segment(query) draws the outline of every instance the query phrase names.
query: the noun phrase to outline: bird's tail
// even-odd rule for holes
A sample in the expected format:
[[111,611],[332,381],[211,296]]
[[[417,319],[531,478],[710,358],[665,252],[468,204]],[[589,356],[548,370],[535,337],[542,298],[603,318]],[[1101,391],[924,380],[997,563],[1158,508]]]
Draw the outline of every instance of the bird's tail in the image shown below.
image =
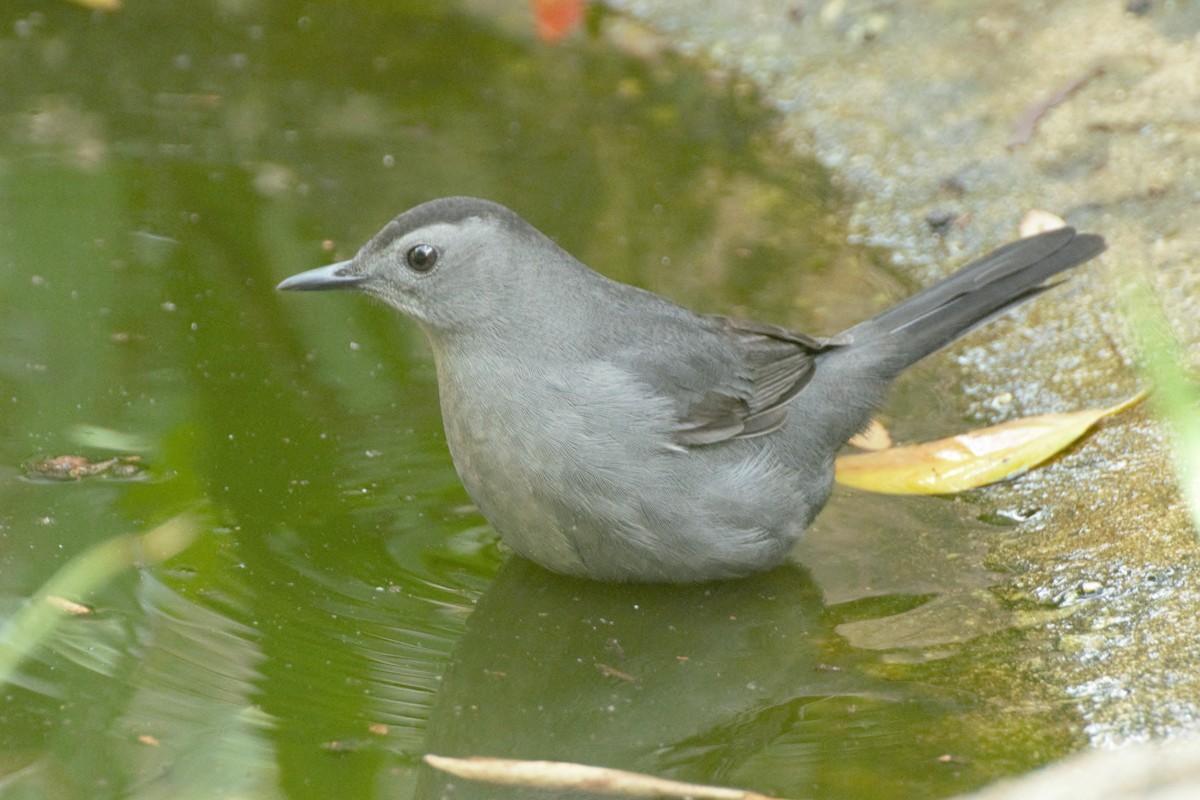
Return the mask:
[[893,379],[903,369],[1005,311],[1055,285],[1044,285],[1046,280],[1101,253],[1105,246],[1101,237],[1064,228],[1013,242],[987,255],[871,319],[855,326],[833,340],[837,345],[817,355],[818,365],[809,384],[795,402],[807,404],[798,418],[821,418],[825,424],[798,426],[805,436],[822,440],[813,447],[836,449],[865,425]]
[[875,317],[846,331],[852,340],[851,349],[871,350],[881,358],[876,367],[888,378],[978,326],[1054,285],[1043,285],[1048,279],[1096,256],[1106,248],[1103,238],[1093,234],[1077,234],[1073,228],[1063,228],[1015,241],[990,253]]

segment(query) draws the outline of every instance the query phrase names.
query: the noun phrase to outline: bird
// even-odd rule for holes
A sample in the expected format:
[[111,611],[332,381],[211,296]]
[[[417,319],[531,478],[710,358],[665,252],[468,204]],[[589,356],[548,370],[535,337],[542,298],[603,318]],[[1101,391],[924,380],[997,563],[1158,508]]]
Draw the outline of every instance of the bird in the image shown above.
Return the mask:
[[607,582],[691,583],[742,578],[781,565],[830,497],[836,453],[867,424],[901,370],[989,320],[1055,285],[1049,279],[1103,252],[1104,238],[1065,227],[1008,243],[873,317],[831,337],[812,336],[766,322],[694,312],[651,292],[610,279],[590,269],[512,210],[495,202],[471,197],[446,197],[422,203],[392,219],[349,260],[295,274],[277,285],[279,290],[351,289],[382,301],[417,323],[431,344],[446,439],[457,473],[476,506],[511,550],[553,572]]

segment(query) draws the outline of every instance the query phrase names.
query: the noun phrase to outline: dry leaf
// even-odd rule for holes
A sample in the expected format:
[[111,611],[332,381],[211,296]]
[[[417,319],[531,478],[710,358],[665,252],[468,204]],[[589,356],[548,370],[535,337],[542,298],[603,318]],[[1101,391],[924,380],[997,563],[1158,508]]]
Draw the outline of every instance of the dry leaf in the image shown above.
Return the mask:
[[875,451],[887,449],[893,446],[893,442],[887,429],[878,419],[872,418],[869,423],[867,428],[857,434],[849,440],[848,444],[860,450]]
[[63,455],[34,461],[25,465],[26,474],[31,478],[49,480],[77,480],[93,477],[124,478],[136,478],[143,474],[144,466],[139,455],[123,455],[101,461],[94,461],[84,456],[72,455]]
[[500,785],[561,791],[584,791],[590,793],[634,797],[694,798],[698,800],[773,800],[766,796],[750,791],[685,783],[626,771],[566,762],[530,761],[483,757],[456,758],[427,754],[423,759],[433,767],[463,778]]
[[875,492],[893,494],[947,494],[974,488],[1018,475],[1049,459],[1073,443],[1101,419],[1119,412],[1141,401],[1147,393],[1143,392],[1111,408],[1026,417],[941,440],[869,453],[843,455],[836,460],[836,480],[841,484]]
[[1062,218],[1048,211],[1038,209],[1034,209],[1027,212],[1020,221],[1018,229],[1020,238],[1025,238],[1045,232],[1065,228],[1066,224]]
[[49,595],[44,598],[46,603],[63,612],[75,616],[81,616],[88,615],[93,613],[93,609],[88,606],[80,604],[57,595]]

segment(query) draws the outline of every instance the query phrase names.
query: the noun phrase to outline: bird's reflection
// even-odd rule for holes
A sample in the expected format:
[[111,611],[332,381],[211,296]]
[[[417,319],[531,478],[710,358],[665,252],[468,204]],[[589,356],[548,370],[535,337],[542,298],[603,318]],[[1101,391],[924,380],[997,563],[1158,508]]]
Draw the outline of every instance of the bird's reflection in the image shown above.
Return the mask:
[[[836,664],[838,643],[824,620],[820,594],[805,571],[790,565],[744,581],[684,587],[601,584],[559,577],[516,557],[505,565],[469,620],[429,719],[427,752],[462,757],[474,755],[570,761],[641,771],[689,781],[729,782],[768,745],[799,734],[807,708],[829,703],[853,710],[891,705],[885,685]],[[525,797],[529,790],[510,790],[452,779],[425,767],[415,794],[419,799]],[[811,746],[821,748],[819,732]]]

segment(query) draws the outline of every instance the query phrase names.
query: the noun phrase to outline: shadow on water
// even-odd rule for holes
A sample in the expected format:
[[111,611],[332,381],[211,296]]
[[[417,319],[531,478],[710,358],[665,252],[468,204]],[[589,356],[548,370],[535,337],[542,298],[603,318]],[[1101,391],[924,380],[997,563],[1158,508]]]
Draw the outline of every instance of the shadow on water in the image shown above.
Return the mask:
[[[0,692],[0,791],[6,797],[496,797],[418,766],[423,752],[570,759],[799,797],[936,797],[1046,760],[1063,746],[1052,734],[1036,748],[963,732],[980,696],[954,686],[964,639],[943,616],[898,639],[876,623],[933,606],[987,605],[993,612],[972,634],[1014,635],[1009,617],[985,596],[992,576],[979,565],[983,530],[959,504],[842,497],[818,526],[795,567],[731,585],[685,588],[611,587],[561,579],[504,556],[458,482],[442,439],[432,364],[418,332],[383,309],[352,297],[276,297],[280,277],[350,254],[396,212],[439,194],[479,194],[510,204],[594,268],[703,309],[761,317],[815,332],[832,332],[875,309],[899,282],[844,245],[834,194],[821,173],[770,146],[770,120],[737,85],[658,53],[639,60],[620,54],[634,35],[595,19],[590,33],[558,49],[535,42],[528,19],[418,3],[264,4],[166,1],[103,16],[58,3],[8,9],[0,67],[23,78],[0,97],[0,403],[0,597],[11,612],[71,558],[96,543],[198,508],[206,521],[196,545],[161,566],[125,574],[86,601],[94,613],[67,619]],[[57,481],[31,478],[29,461],[63,454],[141,456],[144,473]]]

